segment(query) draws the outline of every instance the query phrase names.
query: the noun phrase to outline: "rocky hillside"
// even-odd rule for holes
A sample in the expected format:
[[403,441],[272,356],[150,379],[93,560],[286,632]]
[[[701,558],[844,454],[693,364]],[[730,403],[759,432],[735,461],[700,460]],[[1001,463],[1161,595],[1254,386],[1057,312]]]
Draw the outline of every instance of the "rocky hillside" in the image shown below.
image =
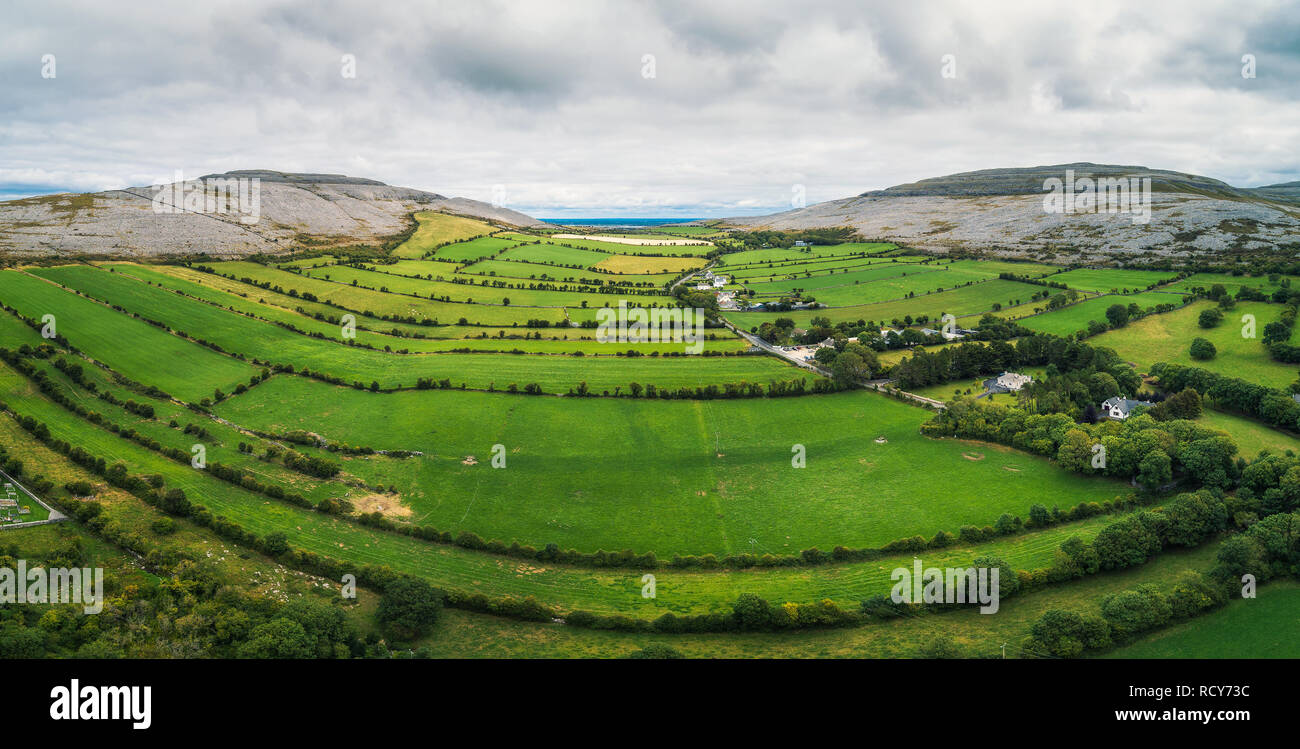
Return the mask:
[[[298,242],[351,244],[375,242],[402,232],[409,227],[409,215],[416,210],[439,210],[515,226],[534,226],[542,224],[527,215],[486,203],[393,186],[373,180],[328,174],[297,174],[258,170],[246,170],[206,176],[200,180],[260,179],[258,202],[231,200],[223,213],[199,205],[194,195],[174,188],[135,187],[96,193],[55,195],[0,202],[0,252],[15,254],[74,254],[141,255],[208,253],[214,255],[240,256],[261,252],[287,252]],[[156,210],[155,199],[158,195],[164,212]]]
[[[1142,167],[1079,163],[1023,168],[982,170],[934,178],[766,216],[727,219],[723,224],[740,228],[799,229],[850,225],[866,237],[892,239],[914,247],[936,251],[975,249],[1006,255],[1088,260],[1145,254],[1182,257],[1234,250],[1270,250],[1288,247],[1300,249],[1300,184],[1293,183],[1257,188],[1238,188],[1207,177]],[[1151,179],[1150,219],[1144,223],[1131,213],[1069,213],[1049,212],[1044,205],[1046,179],[1065,180],[1068,170],[1078,177]]]

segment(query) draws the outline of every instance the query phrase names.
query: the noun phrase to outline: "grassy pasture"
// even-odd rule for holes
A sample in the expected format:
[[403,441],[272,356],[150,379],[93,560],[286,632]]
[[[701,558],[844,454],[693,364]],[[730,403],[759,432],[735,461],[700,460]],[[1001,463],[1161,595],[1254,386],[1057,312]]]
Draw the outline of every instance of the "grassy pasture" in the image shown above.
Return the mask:
[[1274,454],[1284,454],[1289,450],[1300,450],[1300,439],[1287,433],[1270,427],[1253,419],[1233,413],[1211,409],[1206,409],[1197,421],[1204,426],[1220,430],[1228,434],[1238,446],[1240,454],[1250,460],[1254,459],[1262,449]]
[[706,264],[702,258],[686,257],[659,257],[624,255],[614,255],[598,262],[594,267],[614,274],[666,274],[670,276],[684,271],[702,267]]
[[[1216,305],[1208,301],[1200,301],[1166,314],[1149,316],[1121,328],[1089,339],[1090,345],[1111,347],[1127,361],[1133,362],[1144,372],[1155,362],[1164,361],[1193,366],[1277,388],[1284,388],[1296,380],[1296,367],[1272,361],[1259,338],[1243,338],[1241,317],[1245,314],[1255,314],[1257,322],[1257,337],[1266,324],[1276,320],[1281,314],[1282,306],[1259,302],[1242,302],[1225,315],[1225,319],[1218,327],[1208,330],[1200,328],[1197,321],[1200,311]],[[1198,361],[1191,358],[1188,349],[1194,337],[1202,337],[1214,344],[1218,352],[1214,360]]]
[[965,658],[1001,658],[1001,645],[1007,643],[1007,658],[1036,658],[1036,654],[1021,652],[1020,645],[1033,623],[1050,608],[1096,612],[1097,602],[1105,595],[1149,583],[1164,586],[1183,569],[1207,570],[1213,565],[1216,542],[1191,550],[1166,552],[1142,566],[1055,585],[1003,601],[997,615],[981,615],[975,610],[956,611],[935,616],[905,617],[853,628],[766,633],[743,633],[683,635],[578,630],[561,626],[510,621],[484,615],[449,611],[447,622],[436,627],[425,642],[437,657],[469,658],[536,657],[622,657],[651,644],[667,645],[692,658],[884,658],[915,657],[918,647],[939,636],[952,637]]
[[211,264],[216,272],[237,279],[249,278],[254,281],[272,283],[272,290],[310,292],[320,300],[373,317],[388,315],[418,320],[431,320],[443,324],[452,324],[464,317],[469,323],[496,326],[524,325],[528,319],[545,319],[557,324],[565,318],[561,309],[530,309],[490,305],[476,305],[438,301],[382,292],[270,268],[246,261],[228,261]]
[[462,268],[458,276],[479,281],[483,275],[499,277],[590,285],[602,285],[629,283],[636,284],[651,284],[647,288],[665,286],[677,277],[676,273],[662,274],[602,273],[587,269],[574,269],[526,262],[505,260],[483,260]]
[[[258,371],[254,367],[181,339],[144,322],[116,312],[96,302],[65,291],[52,284],[17,271],[0,270],[0,298],[26,316],[39,320],[48,313],[55,316],[57,332],[67,337],[73,345],[95,359],[109,363],[122,374],[135,380],[154,385],[179,398],[195,401],[211,395],[214,389],[220,388],[228,392],[237,384],[248,381]],[[109,276],[107,272],[83,266],[79,270]]]
[[967,270],[994,277],[1002,273],[1010,273],[1020,276],[1035,278],[1045,277],[1062,269],[1058,266],[1029,262],[1020,262],[1005,260],[981,259],[965,259],[953,261],[949,264],[952,269]]
[[856,269],[843,269],[839,272],[768,282],[751,282],[746,285],[757,295],[778,295],[787,294],[796,289],[814,293],[824,289],[870,283],[878,280],[898,277],[940,272],[940,266],[904,264],[885,264]]
[[486,277],[475,278],[473,283],[456,283],[425,280],[417,277],[390,273],[382,266],[380,271],[370,271],[347,266],[333,266],[305,271],[308,276],[346,285],[428,298],[435,297],[439,300],[478,305],[508,305],[514,307],[579,307],[585,304],[592,307],[617,306],[619,299],[627,299],[629,304],[643,306],[676,306],[673,299],[665,295],[637,295],[631,289],[617,295],[575,291],[557,291],[520,288],[506,288],[490,285],[495,282]]
[[806,277],[813,277],[873,268],[907,264],[912,265],[926,264],[933,259],[917,256],[894,257],[888,258],[856,257],[820,260],[804,263],[787,263],[770,265],[750,265],[737,268],[730,266],[721,267],[718,271],[741,281],[768,282]]
[[1300,582],[1282,578],[1261,586],[1255,600],[1236,599],[1217,610],[1158,631],[1130,644],[1105,653],[1102,657],[1118,659],[1137,658],[1141,659],[1288,658],[1300,658],[1300,643],[1293,635],[1300,626]]
[[560,266],[592,267],[604,260],[610,258],[612,253],[541,243],[543,244],[524,244],[508,250],[495,258],[502,260],[510,260]]
[[[72,440],[96,454],[108,454],[125,462],[132,472],[162,474],[167,485],[184,489],[189,497],[260,535],[283,529],[294,546],[357,562],[383,564],[430,579],[436,584],[496,594],[532,595],[565,608],[574,607],[652,617],[669,610],[683,614],[724,608],[741,590],[754,590],[774,600],[811,600],[829,596],[850,607],[860,597],[889,589],[888,570],[911,559],[909,554],[867,563],[805,569],[684,572],[662,571],[661,598],[650,602],[638,596],[641,570],[591,570],[552,565],[544,568],[515,559],[506,559],[375,531],[335,518],[270,501],[150,452],[103,429],[87,424],[44,398],[12,370],[0,366],[0,395],[19,410],[46,423],[55,437]],[[938,555],[962,563],[983,551],[996,551],[1026,567],[1042,566],[1069,532],[1088,538],[1103,526],[1096,517],[1090,521],[965,548],[952,548]]]
[[1153,284],[1158,284],[1173,278],[1178,274],[1171,271],[1155,271],[1132,269],[1103,269],[1076,269],[1052,276],[1052,281],[1066,284],[1070,288],[1082,291],[1102,293],[1144,290]]
[[1225,273],[1195,273],[1166,287],[1165,289],[1189,292],[1199,288],[1207,292],[1216,284],[1222,284],[1229,293],[1235,295],[1241,287],[1248,287],[1258,289],[1266,293],[1270,293],[1278,288],[1282,279],[1279,277],[1279,283],[1274,283],[1265,275],[1256,276],[1246,275],[1239,276]]
[[478,259],[493,256],[509,248],[517,246],[522,242],[515,239],[498,236],[489,236],[456,243],[442,247],[432,253],[431,257],[460,262],[471,262]]
[[861,320],[881,322],[910,315],[915,318],[923,314],[929,315],[931,320],[938,320],[942,314],[949,313],[957,316],[976,315],[989,310],[995,302],[1010,306],[1018,300],[1026,300],[1037,291],[1038,287],[1018,282],[996,279],[933,294],[920,294],[913,298],[869,304],[779,313],[755,312],[729,312],[724,315],[743,330],[783,316],[794,319],[797,325],[806,326],[813,317],[828,317],[832,322]]
[[[338,333],[338,320],[345,310],[252,286],[220,276],[176,266],[146,266],[124,263],[104,263],[104,267],[115,267],[125,274],[211,301],[223,307],[236,306],[268,319],[285,321],[307,330],[319,330],[332,338]],[[517,326],[500,326],[418,325],[391,322],[355,313],[358,325],[357,339],[381,347],[388,344],[395,350],[409,348],[414,351],[427,350],[445,350],[445,346],[437,344],[428,349],[420,348],[420,338],[443,340],[505,336],[521,336],[534,331]],[[575,338],[568,327],[554,327],[540,331],[546,339]],[[302,323],[302,317],[328,325],[324,328]]]
[[817,258],[869,255],[879,254],[891,250],[896,249],[896,245],[885,243],[846,243],[841,245],[815,246],[808,248],[772,248],[749,250],[723,255],[722,260],[727,266],[739,266],[751,264],[790,261],[801,261]]
[[714,249],[712,243],[675,245],[671,244],[637,245],[615,241],[605,241],[598,238],[552,237],[544,241],[557,246],[564,245],[575,248],[611,254],[635,254],[639,253],[657,256],[692,256],[701,257]]
[[[237,423],[275,431],[303,428],[337,439],[384,449],[421,450],[426,457],[401,463],[406,473],[384,479],[396,483],[417,515],[442,528],[465,518],[480,533],[586,548],[653,550],[657,553],[745,551],[750,537],[774,553],[795,553],[810,546],[876,546],[899,537],[991,523],[1002,511],[1023,514],[1044,495],[1061,506],[1128,493],[1121,484],[1070,475],[1044,460],[996,447],[922,438],[917,431],[927,412],[869,392],[770,400],[694,402],[530,399],[499,395],[429,391],[377,394],[331,387],[297,378],[277,378],[257,388],[257,397],[231,399],[220,406],[221,415]],[[492,444],[506,445],[507,469],[495,471],[482,464]],[[807,470],[791,468],[790,445],[804,444],[808,455]],[[463,466],[465,455],[477,455],[480,465]],[[388,413],[382,422],[361,415]]]
[[1069,306],[1037,315],[1015,319],[1019,324],[1032,330],[1064,336],[1087,329],[1089,321],[1107,322],[1105,312],[1112,305],[1119,304],[1126,307],[1134,303],[1144,310],[1166,303],[1182,303],[1184,296],[1163,292],[1141,292],[1136,294],[1120,295],[1107,295],[1090,298]]
[[495,229],[489,224],[479,220],[432,211],[415,212],[414,217],[418,224],[416,230],[408,240],[393,250],[394,256],[414,258],[422,257],[438,245],[451,242],[456,242],[491,233]]
[[[922,266],[902,266],[905,270],[893,276],[880,275],[877,280],[839,285],[827,285],[809,292],[819,303],[835,307],[845,307],[904,299],[909,295],[922,295],[954,289],[963,284],[982,281],[987,278],[968,271]],[[798,281],[780,282],[779,286],[798,284]],[[760,297],[755,301],[765,301]]]
[[[587,359],[563,356],[536,356],[501,354],[393,354],[343,345],[341,340],[324,340],[303,335],[174,294],[87,265],[40,269],[45,276],[212,342],[229,351],[265,361],[289,364],[368,384],[375,380],[383,387],[413,387],[418,378],[448,379],[475,388],[537,382],[549,393],[563,392],[585,381],[597,392],[637,382],[665,387],[693,386],[729,382],[798,379],[809,375],[768,357],[690,358],[613,358]],[[219,357],[198,345],[186,342],[138,321],[133,321],[179,343]],[[32,283],[41,284],[75,302],[94,303],[30,277]],[[126,317],[98,305],[103,312],[101,324],[112,326],[114,316]],[[107,352],[103,360],[113,365],[129,353]],[[147,371],[141,381],[160,384]],[[248,365],[220,357],[247,370],[252,374]],[[619,344],[602,344],[615,351]],[[74,345],[81,346],[70,332]]]

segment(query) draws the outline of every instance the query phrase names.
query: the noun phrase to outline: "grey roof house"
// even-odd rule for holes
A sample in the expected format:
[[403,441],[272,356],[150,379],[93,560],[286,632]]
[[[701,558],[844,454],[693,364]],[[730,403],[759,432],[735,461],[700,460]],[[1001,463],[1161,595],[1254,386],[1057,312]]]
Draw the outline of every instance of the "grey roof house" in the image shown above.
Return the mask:
[[1102,402],[1100,409],[1102,417],[1117,419],[1126,419],[1131,413],[1133,409],[1139,406],[1149,407],[1155,405],[1151,402],[1143,401],[1118,397],[1111,397]]

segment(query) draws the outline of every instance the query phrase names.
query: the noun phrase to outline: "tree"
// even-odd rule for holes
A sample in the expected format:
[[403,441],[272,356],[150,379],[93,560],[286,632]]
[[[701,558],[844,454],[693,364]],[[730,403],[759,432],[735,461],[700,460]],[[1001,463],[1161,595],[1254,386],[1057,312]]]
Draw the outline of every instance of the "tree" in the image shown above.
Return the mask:
[[845,352],[836,357],[832,365],[832,373],[836,381],[842,384],[850,384],[870,377],[870,371],[861,357],[856,354]]
[[1198,325],[1202,328],[1208,329],[1213,328],[1220,324],[1224,317],[1223,313],[1217,308],[1209,308],[1202,311],[1198,318]]
[[1217,354],[1217,349],[1211,342],[1203,338],[1197,337],[1192,340],[1189,352],[1192,358],[1203,361],[1213,359]]
[[1101,603],[1102,614],[1117,637],[1127,637],[1163,625],[1172,617],[1172,609],[1166,597],[1152,584],[1143,584],[1134,589],[1106,596]]
[[1145,490],[1152,491],[1169,483],[1172,479],[1172,466],[1170,457],[1161,450],[1154,450],[1146,455],[1139,464],[1139,471],[1137,477],[1138,482]]
[[250,637],[239,649],[239,657],[261,659],[298,659],[313,658],[316,653],[313,642],[300,623],[287,618],[281,617],[255,627]]
[[443,594],[423,580],[401,576],[386,586],[377,611],[377,619],[399,636],[408,639],[421,635],[439,619],[443,608]]
[[752,593],[745,593],[740,595],[733,605],[733,618],[739,629],[751,631],[771,628],[772,618],[772,610],[767,601]]
[[1129,320],[1129,311],[1124,305],[1116,304],[1108,307],[1105,314],[1112,327],[1117,328],[1123,327]]
[[1026,649],[1035,655],[1049,655],[1057,657],[1076,657],[1086,649],[1105,647],[1110,644],[1110,628],[1106,621],[1093,616],[1085,617],[1070,611],[1053,609],[1047,611],[1031,626],[1031,637]]

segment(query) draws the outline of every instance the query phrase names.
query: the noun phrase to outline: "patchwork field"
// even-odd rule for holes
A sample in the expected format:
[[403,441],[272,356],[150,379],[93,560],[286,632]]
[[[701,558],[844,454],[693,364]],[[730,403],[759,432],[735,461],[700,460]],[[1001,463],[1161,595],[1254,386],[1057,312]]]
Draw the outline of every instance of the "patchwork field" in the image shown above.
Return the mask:
[[[42,347],[24,359],[43,380],[0,363],[0,399],[12,413],[39,419],[51,435],[174,488],[259,540],[280,532],[292,549],[418,577],[444,590],[502,600],[534,599],[562,613],[576,609],[638,621],[726,612],[741,593],[806,605],[825,600],[851,613],[864,598],[890,592],[894,568],[910,565],[917,551],[882,552],[812,565],[800,561],[838,548],[874,550],[902,539],[994,525],[1002,515],[1025,518],[1034,504],[1063,508],[1133,497],[1130,483],[1069,472],[1053,461],[989,443],[924,437],[919,430],[933,412],[865,390],[777,397],[737,397],[726,385],[820,382],[821,377],[770,355],[736,355],[750,344],[720,327],[705,330],[707,356],[683,356],[683,343],[601,344],[589,322],[607,304],[673,305],[666,288],[681,272],[705,265],[698,246],[631,244],[618,237],[548,237],[423,216],[414,235],[387,260],[358,262],[342,252],[266,265],[229,260],[191,267],[115,262],[0,270],[0,300],[32,320],[49,314],[77,352],[57,349],[10,313],[0,314],[0,348]],[[1165,291],[1097,296],[1062,310],[1027,317],[1047,287],[997,277],[1006,274],[1100,288],[1120,277],[1032,263],[886,256],[894,245],[860,244],[724,254],[716,272],[733,275],[755,301],[802,293],[831,306],[813,311],[724,313],[745,329],[779,317],[887,324],[998,312],[1034,330],[1068,335],[1118,302],[1146,307],[1184,297]],[[750,647],[775,655],[830,651],[907,656],[940,631],[974,654],[1001,647],[989,638],[1023,639],[1033,621],[1054,604],[1094,609],[1099,593],[1213,562],[1211,546],[1161,556],[1132,570],[1047,586],[1005,603],[1006,616],[973,619],[966,612],[857,624],[842,630],[735,635],[645,635],[696,655]],[[1194,334],[1215,340],[1222,370],[1278,382],[1291,369],[1268,361],[1259,340],[1234,344],[1235,323],[1204,332],[1194,325],[1200,302],[1089,339],[1144,367],[1157,360],[1177,361]],[[1020,571],[1050,567],[1067,538],[1090,541],[1119,516],[1105,514],[923,551],[928,565],[963,566],[980,554],[995,554]],[[448,620],[480,625],[500,640],[466,654],[606,654],[627,647],[627,635],[556,625],[557,635],[520,620],[455,611]],[[1200,422],[1229,434],[1246,455],[1292,450],[1296,439],[1241,416],[1207,410]],[[12,415],[0,415],[0,443],[64,478],[83,470],[29,440]],[[246,478],[231,481],[163,453],[185,454],[200,441],[209,461]],[[916,390],[939,401],[980,387],[980,377]],[[159,514],[122,491],[112,512],[121,519]],[[1256,313],[1262,325],[1280,315],[1280,305],[1242,302],[1232,314]],[[287,448],[336,472],[314,475],[278,456]],[[643,398],[646,386],[689,389],[676,399]],[[535,549],[571,550],[577,561],[541,561]],[[646,568],[656,570],[658,597],[640,596]],[[76,380],[53,365],[67,360],[83,362]],[[92,420],[54,399],[54,393],[95,412]],[[735,566],[737,554],[781,562]],[[294,494],[294,502],[257,488],[260,482]],[[539,384],[541,397],[502,391]],[[616,557],[635,561],[617,567],[592,560]],[[141,386],[156,386],[176,400],[148,395]],[[355,319],[354,336],[344,336],[344,315]],[[910,352],[881,352],[890,364]]]
[[844,321],[865,321],[886,322],[909,316],[917,318],[923,315],[936,322],[945,312],[957,316],[977,315],[992,309],[995,304],[1010,306],[1028,301],[1030,296],[1038,292],[1038,287],[1014,281],[995,279],[936,293],[920,294],[913,298],[901,299],[876,303],[777,313],[757,312],[728,312],[725,317],[742,329],[755,328],[763,322],[785,317],[793,319],[797,325],[806,326],[813,317],[826,317],[833,323]]

